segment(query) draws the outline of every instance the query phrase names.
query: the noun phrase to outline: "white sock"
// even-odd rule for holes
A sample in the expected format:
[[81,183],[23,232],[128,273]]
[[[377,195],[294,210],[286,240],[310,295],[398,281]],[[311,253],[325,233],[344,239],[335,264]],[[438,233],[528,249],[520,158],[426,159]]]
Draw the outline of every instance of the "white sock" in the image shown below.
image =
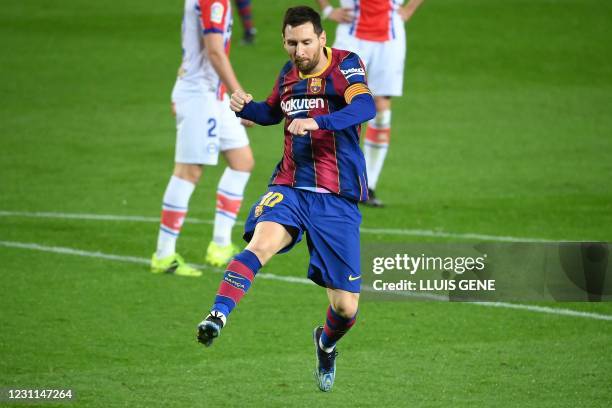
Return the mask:
[[220,246],[226,246],[232,243],[231,233],[234,225],[242,202],[244,190],[250,176],[250,172],[245,172],[239,171],[226,167],[218,185],[216,210],[213,234],[213,241]]
[[389,143],[391,119],[391,110],[387,110],[377,113],[376,117],[368,122],[368,126],[366,130],[366,139],[364,143],[364,154],[366,162],[366,168],[368,179],[368,185],[370,189],[375,190],[387,154]]
[[176,242],[187,213],[189,200],[195,188],[195,184],[183,179],[177,177],[173,175],[168,184],[163,199],[162,212],[156,254],[159,260],[176,253]]
[[322,343],[321,338],[319,338],[318,343],[320,349],[329,354],[330,353],[335,349],[335,345],[331,347],[324,347]]

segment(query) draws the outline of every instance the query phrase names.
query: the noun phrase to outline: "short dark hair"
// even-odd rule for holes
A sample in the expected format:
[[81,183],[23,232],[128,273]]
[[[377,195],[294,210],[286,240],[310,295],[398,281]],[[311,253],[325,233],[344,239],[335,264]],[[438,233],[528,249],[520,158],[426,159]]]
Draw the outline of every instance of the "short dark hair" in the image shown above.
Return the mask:
[[284,35],[286,26],[289,25],[293,27],[301,25],[309,22],[313,25],[315,33],[319,35],[323,32],[323,28],[321,22],[321,17],[315,10],[310,7],[306,6],[295,6],[297,7],[292,7],[287,10],[284,17],[282,29],[282,34]]

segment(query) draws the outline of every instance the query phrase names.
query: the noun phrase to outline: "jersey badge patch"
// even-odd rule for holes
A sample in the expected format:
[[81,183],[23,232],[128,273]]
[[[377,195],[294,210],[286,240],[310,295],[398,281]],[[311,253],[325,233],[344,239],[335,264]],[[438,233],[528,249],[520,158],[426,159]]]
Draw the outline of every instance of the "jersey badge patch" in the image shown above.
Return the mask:
[[316,77],[310,79],[309,88],[311,94],[317,94],[321,92],[322,88],[322,79],[320,78],[316,78]]
[[224,6],[220,2],[216,2],[211,5],[211,22],[218,24],[222,23],[224,12]]

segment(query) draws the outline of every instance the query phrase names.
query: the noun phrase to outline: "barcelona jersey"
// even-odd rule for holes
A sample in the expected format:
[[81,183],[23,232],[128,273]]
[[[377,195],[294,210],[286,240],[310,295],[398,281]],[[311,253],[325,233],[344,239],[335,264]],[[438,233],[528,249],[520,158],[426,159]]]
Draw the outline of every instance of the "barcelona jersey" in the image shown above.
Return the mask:
[[364,157],[359,145],[360,124],[335,131],[323,129],[309,132],[303,136],[291,134],[287,129],[292,120],[298,118],[312,118],[333,113],[346,107],[356,95],[370,93],[367,85],[364,65],[358,56],[351,52],[327,47],[325,51],[328,61],[327,65],[322,71],[309,75],[302,75],[293,63],[289,62],[284,66],[266,103],[275,114],[285,116],[284,135],[284,153],[271,178],[270,185],[283,185],[318,192],[330,192],[355,201],[363,201],[367,199],[367,180]]
[[211,62],[201,36],[213,33],[223,35],[225,53],[229,56],[232,24],[231,0],[185,0],[181,35],[182,51],[182,60],[173,92],[172,100],[175,101],[180,98],[200,91],[216,93],[218,99],[222,100],[226,90]]

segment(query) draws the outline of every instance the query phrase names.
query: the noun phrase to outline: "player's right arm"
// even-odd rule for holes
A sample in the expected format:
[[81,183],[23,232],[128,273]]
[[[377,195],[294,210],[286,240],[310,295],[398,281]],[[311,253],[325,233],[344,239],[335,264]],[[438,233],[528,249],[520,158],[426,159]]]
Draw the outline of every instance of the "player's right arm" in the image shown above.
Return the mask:
[[238,90],[231,95],[230,108],[235,112],[238,117],[252,121],[260,125],[274,125],[280,123],[284,116],[280,107],[280,99],[278,89],[278,78],[271,94],[264,102],[255,102],[250,94],[246,93],[242,90]]
[[353,10],[350,8],[334,8],[328,0],[317,0],[321,11],[321,15],[323,19],[329,19],[336,22],[341,23],[351,23],[354,19]]

